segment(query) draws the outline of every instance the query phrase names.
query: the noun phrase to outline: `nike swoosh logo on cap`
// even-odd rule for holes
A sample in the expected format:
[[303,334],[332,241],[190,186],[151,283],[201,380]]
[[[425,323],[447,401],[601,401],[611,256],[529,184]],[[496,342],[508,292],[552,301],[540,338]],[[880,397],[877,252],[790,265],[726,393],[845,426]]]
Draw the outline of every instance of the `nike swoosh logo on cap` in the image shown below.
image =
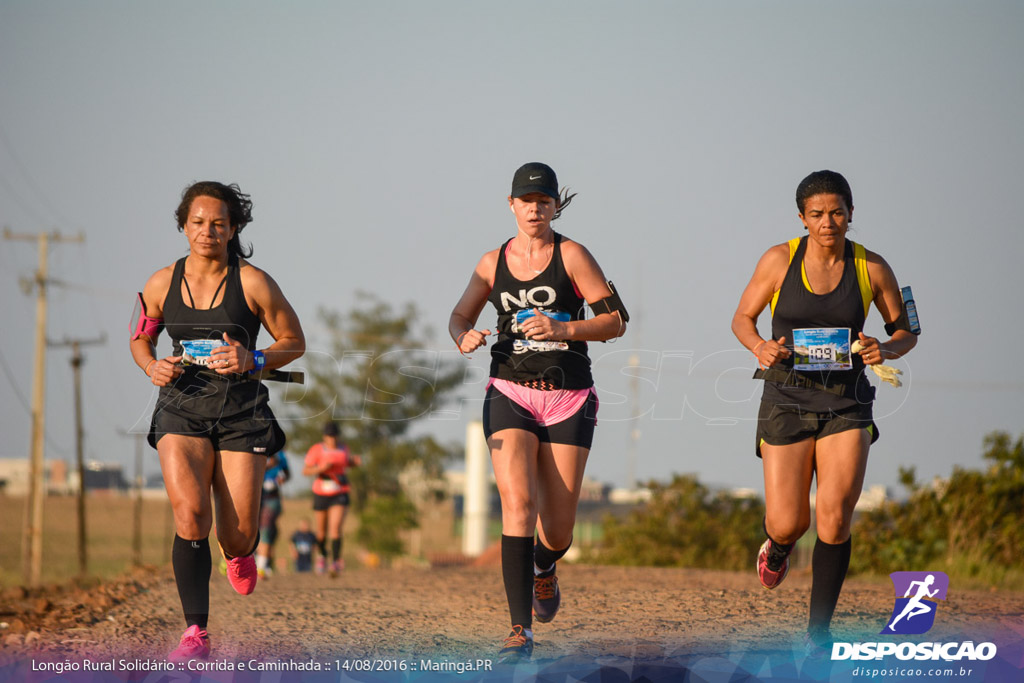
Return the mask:
[[539,179],[543,177],[542,175],[537,175],[539,176],[531,176],[530,175],[529,180],[535,180]]

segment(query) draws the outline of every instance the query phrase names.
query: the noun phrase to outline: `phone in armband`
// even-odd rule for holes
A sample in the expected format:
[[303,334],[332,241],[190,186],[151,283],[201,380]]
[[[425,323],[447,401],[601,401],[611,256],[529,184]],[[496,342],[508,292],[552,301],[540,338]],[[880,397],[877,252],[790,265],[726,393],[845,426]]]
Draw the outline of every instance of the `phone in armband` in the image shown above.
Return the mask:
[[919,335],[921,331],[918,314],[912,291],[910,286],[904,286],[901,290],[904,308],[907,318],[907,323],[909,330],[912,334]]

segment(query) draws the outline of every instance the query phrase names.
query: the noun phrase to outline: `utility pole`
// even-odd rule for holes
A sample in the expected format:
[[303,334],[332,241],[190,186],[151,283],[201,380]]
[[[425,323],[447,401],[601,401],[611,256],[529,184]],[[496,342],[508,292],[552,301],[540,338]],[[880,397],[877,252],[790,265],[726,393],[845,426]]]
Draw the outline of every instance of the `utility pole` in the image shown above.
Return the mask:
[[39,263],[34,280],[28,282],[28,292],[33,286],[36,291],[36,325],[32,412],[32,429],[29,474],[30,478],[22,546],[22,562],[24,579],[29,586],[37,586],[40,582],[42,559],[42,530],[44,487],[45,381],[47,307],[48,265],[49,242],[84,242],[84,233],[72,238],[62,236],[57,230],[51,233],[27,234],[14,233],[5,227],[4,238],[10,240],[34,241],[38,243]]
[[629,356],[628,366],[631,370],[630,388],[631,404],[631,414],[628,451],[627,456],[627,481],[626,486],[629,491],[633,491],[636,487],[636,475],[638,456],[638,449],[641,432],[639,426],[639,382],[638,378],[639,364],[639,356],[635,351]]
[[50,347],[65,347],[70,346],[72,350],[71,364],[73,372],[76,455],[79,484],[77,495],[79,575],[84,577],[88,574],[87,564],[87,542],[85,496],[85,474],[83,446],[84,434],[82,419],[81,388],[81,366],[84,362],[84,358],[81,352],[81,346],[88,345],[105,344],[106,338],[105,334],[99,338],[88,340],[70,339],[66,338],[61,342],[47,342]]
[[[627,469],[626,486],[629,491],[635,490],[637,485],[637,467],[639,455],[639,445],[641,434],[640,426],[639,403],[640,398],[639,375],[640,359],[636,349],[640,348],[639,344],[640,332],[639,321],[643,319],[641,315],[636,315],[637,321],[633,335],[637,342],[628,360],[628,366],[631,370],[629,387],[630,391],[630,407],[631,417],[630,422],[629,441],[627,453]],[[638,301],[642,301],[642,273],[639,273],[637,278],[638,286]]]
[[142,491],[144,482],[143,467],[143,442],[147,435],[143,433],[119,429],[119,433],[123,436],[134,437],[135,445],[134,502],[133,509],[132,560],[133,566],[141,566],[143,558],[142,553]]

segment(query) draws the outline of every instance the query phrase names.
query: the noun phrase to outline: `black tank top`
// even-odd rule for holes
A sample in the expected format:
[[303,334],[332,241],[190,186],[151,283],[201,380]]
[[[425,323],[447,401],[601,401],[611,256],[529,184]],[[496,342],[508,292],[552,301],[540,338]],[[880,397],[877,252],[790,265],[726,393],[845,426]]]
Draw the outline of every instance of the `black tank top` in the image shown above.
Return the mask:
[[[839,284],[830,292],[821,295],[810,291],[804,283],[803,266],[808,237],[804,235],[796,249],[780,289],[772,317],[772,339],[778,339],[785,335],[787,347],[794,344],[793,330],[804,328],[850,328],[850,342],[857,339],[864,326],[865,318],[864,304],[857,278],[853,245],[849,240],[845,240],[843,273]],[[808,410],[817,411],[838,410],[874,400],[874,390],[864,375],[864,364],[859,354],[851,354],[853,369],[841,371],[808,370],[799,372],[814,381],[827,385],[843,384],[850,388],[843,397],[811,388],[785,386],[775,382],[765,382],[764,398],[777,403],[795,403]],[[792,355],[775,366],[788,371],[793,370],[794,360]]]
[[176,261],[169,290],[163,306],[165,326],[174,344],[174,355],[181,355],[182,347],[180,341],[185,340],[208,339],[221,339],[224,332],[250,350],[255,350],[257,337],[261,324],[258,318],[249,308],[245,299],[241,283],[239,261],[237,256],[231,255],[228,262],[228,268],[224,284],[225,292],[220,305],[209,309],[197,309],[185,304],[181,295],[182,282],[186,257]]
[[[241,284],[239,261],[237,256],[230,255],[224,284],[225,290],[221,304],[210,309],[196,309],[184,303],[181,293],[186,258],[179,259],[175,265],[169,290],[163,306],[165,328],[173,342],[173,355],[178,356],[182,354],[181,340],[222,339],[224,332],[251,351],[255,349],[261,324],[258,318],[248,307]],[[218,387],[229,384],[248,387],[244,393],[257,393],[261,386],[261,382],[249,382],[247,375],[220,375],[200,365],[186,365],[183,374],[171,385],[162,388],[161,394],[185,393],[190,395],[209,392],[220,393],[223,389]]]
[[505,254],[511,239],[505,242],[499,250],[493,287],[488,298],[497,311],[499,338],[492,348],[490,376],[547,389],[586,389],[593,385],[587,342],[580,341],[556,342],[527,340],[518,329],[515,313],[534,309],[559,314],[569,320],[582,320],[586,301],[577,292],[565,269],[560,248],[562,236],[554,232],[553,254],[548,266],[534,278],[526,281],[516,279],[509,271]]

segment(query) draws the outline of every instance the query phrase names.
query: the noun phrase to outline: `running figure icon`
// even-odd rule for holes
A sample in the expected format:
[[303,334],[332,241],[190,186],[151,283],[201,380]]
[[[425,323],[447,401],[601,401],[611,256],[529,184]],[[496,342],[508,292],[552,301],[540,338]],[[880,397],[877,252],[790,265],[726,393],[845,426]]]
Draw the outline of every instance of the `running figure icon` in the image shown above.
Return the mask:
[[924,597],[933,598],[939,591],[939,587],[932,591],[927,590],[935,581],[934,574],[929,574],[924,580],[911,582],[903,597],[908,598],[917,585],[917,592],[906,604],[901,613],[886,627],[891,631],[895,632],[895,624],[905,616],[909,620],[916,616],[929,613],[934,610],[934,606],[922,601]]

